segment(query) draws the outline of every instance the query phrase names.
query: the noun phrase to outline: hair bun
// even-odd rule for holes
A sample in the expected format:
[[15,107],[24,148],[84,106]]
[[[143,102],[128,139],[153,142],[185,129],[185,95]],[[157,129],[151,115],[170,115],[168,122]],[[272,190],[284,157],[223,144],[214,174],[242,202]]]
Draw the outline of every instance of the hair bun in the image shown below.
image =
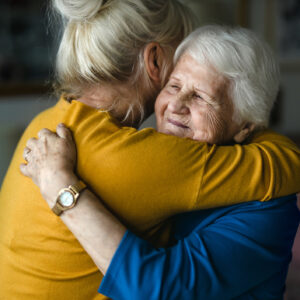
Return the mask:
[[103,0],[53,0],[54,6],[59,13],[68,19],[80,21],[81,20],[85,20],[89,19],[93,17],[98,13],[101,8],[107,1]]

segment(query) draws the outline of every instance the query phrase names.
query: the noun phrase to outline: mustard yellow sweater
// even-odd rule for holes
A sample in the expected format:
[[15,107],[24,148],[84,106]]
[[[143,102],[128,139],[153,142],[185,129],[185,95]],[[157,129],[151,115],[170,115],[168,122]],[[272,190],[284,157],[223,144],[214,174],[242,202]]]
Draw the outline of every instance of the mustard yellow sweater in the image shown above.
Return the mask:
[[206,144],[157,133],[153,128],[137,131],[132,128],[120,128],[107,113],[98,111],[76,101],[69,103],[61,99],[56,106],[42,113],[34,119],[25,132],[18,145],[1,190],[0,197],[0,300],[47,300],[76,300],[105,299],[96,292],[102,278],[96,267],[72,234],[57,216],[53,214],[37,188],[31,180],[21,175],[19,165],[23,162],[22,154],[27,140],[36,135],[40,129],[46,127],[54,131],[58,122],[63,122],[72,129],[78,150],[78,174],[131,229],[148,238],[152,237],[161,227],[163,220],[175,213],[232,204],[252,200],[264,200],[300,191],[300,151],[289,139],[269,131],[262,132],[254,136],[251,144],[243,146],[210,146]]

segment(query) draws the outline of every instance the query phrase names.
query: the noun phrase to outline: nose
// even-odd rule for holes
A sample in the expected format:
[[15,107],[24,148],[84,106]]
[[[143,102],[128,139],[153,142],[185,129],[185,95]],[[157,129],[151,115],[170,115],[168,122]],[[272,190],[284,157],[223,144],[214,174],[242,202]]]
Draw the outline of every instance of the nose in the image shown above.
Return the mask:
[[189,112],[188,102],[185,96],[183,95],[178,95],[176,98],[171,101],[170,101],[169,105],[169,109],[172,113],[177,114],[188,114]]

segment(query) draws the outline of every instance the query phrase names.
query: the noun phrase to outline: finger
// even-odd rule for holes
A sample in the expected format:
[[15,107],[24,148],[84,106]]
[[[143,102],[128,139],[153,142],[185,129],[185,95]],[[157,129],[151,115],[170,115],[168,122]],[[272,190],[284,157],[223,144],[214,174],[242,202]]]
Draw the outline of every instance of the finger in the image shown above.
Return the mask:
[[20,170],[22,174],[28,177],[30,177],[29,169],[27,165],[25,164],[20,164]]
[[60,123],[57,127],[56,132],[57,130],[57,135],[62,138],[70,140],[72,140],[72,134],[70,130],[66,127],[65,126],[64,124]]
[[31,149],[27,147],[25,147],[23,153],[23,158],[28,162],[29,157],[31,152]]
[[44,128],[42,129],[38,132],[38,136],[39,138],[48,137],[56,136],[56,134],[49,130],[50,129]]
[[32,138],[28,140],[26,144],[26,146],[30,149],[32,149],[36,146],[37,140],[36,138]]

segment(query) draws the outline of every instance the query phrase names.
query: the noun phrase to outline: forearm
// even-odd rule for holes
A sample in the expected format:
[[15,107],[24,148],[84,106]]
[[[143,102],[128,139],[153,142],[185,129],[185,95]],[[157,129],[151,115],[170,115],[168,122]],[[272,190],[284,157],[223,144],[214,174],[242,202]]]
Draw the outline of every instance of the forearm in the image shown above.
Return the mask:
[[[77,191],[72,201],[73,206],[71,210],[66,209],[62,210],[59,207],[57,198],[61,190],[71,186],[75,187],[75,191],[79,180],[73,171],[76,160],[76,153],[71,134],[63,125],[57,126],[57,134],[45,129],[39,132],[40,140],[34,139],[29,139],[23,155],[28,164],[21,164],[20,169],[23,174],[30,177],[40,187],[41,193],[47,202],[50,208],[55,207],[56,214],[65,211],[61,216],[62,220],[73,233],[78,240],[88,253],[100,270],[105,273],[116,250],[126,230],[118,220],[108,211],[97,197],[91,191],[85,190]],[[79,201],[75,202],[79,194]]]
[[[102,273],[105,274],[114,254],[120,243],[126,230],[126,228],[108,211],[99,198],[98,198],[90,191],[87,189],[81,193],[79,198],[75,207],[64,212],[60,217],[92,259]],[[50,189],[46,189],[47,192],[43,192],[43,197],[47,200],[48,204],[52,209],[59,191],[59,190],[77,182],[78,178],[74,174],[62,172],[57,174],[56,185]]]
[[72,209],[63,213],[61,217],[62,220],[72,232],[89,255],[102,273],[105,274],[112,259],[112,258],[120,243],[126,230],[124,226],[109,212],[95,195],[88,190],[85,190],[80,197],[76,206]]

